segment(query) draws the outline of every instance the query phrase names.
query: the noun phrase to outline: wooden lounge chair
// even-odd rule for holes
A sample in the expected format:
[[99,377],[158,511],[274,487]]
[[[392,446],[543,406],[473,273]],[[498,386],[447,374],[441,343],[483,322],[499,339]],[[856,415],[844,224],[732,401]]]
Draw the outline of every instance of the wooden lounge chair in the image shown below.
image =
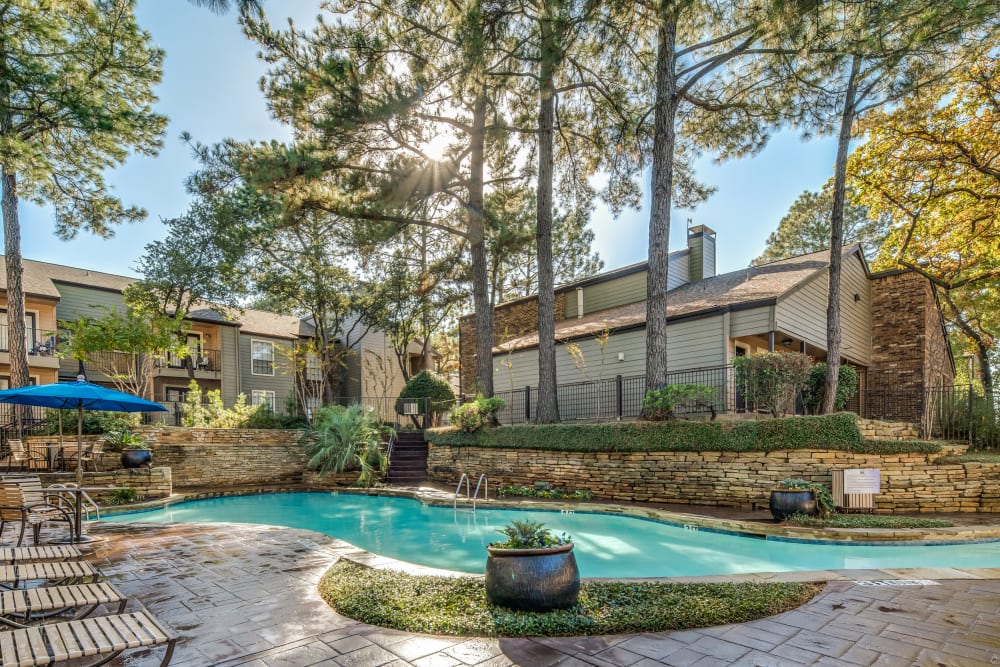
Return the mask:
[[86,584],[18,589],[0,592],[0,623],[17,628],[29,627],[30,623],[41,621],[74,611],[73,620],[78,620],[88,616],[102,605],[117,605],[117,609],[113,613],[120,614],[124,612],[128,599],[109,583]]
[[[88,561],[65,561],[59,562],[21,563],[10,565],[0,565],[0,584],[8,588],[13,588],[27,581],[40,580],[61,580],[102,576],[99,570]],[[4,664],[0,663],[0,667]]]
[[7,470],[10,471],[16,465],[20,471],[33,467],[42,467],[47,469],[49,465],[48,457],[32,450],[25,450],[23,443],[20,439],[9,439],[7,443],[9,450],[7,457]]
[[82,554],[78,548],[72,545],[44,545],[40,546],[16,547],[0,547],[0,564],[11,564],[44,561],[57,561],[78,560],[82,559]]
[[177,639],[166,630],[147,612],[137,611],[130,613],[96,617],[0,632],[0,667],[40,667],[86,656],[103,656],[87,667],[97,667],[112,660],[124,651],[130,649],[166,645],[166,653],[160,664],[163,667],[170,662]]
[[64,522],[68,524],[70,531],[70,541],[73,537],[73,516],[64,508],[42,502],[37,502],[36,498],[30,497],[18,483],[3,482],[0,486],[0,537],[8,522],[20,522],[21,528],[16,546],[21,546],[27,526],[31,525],[34,542],[37,546],[42,525],[51,522]]

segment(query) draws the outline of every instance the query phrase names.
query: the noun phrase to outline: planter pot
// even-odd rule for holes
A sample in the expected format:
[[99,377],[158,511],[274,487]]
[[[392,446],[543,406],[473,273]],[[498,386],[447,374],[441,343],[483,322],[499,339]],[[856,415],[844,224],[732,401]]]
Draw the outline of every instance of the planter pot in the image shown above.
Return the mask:
[[557,547],[541,549],[498,549],[487,546],[488,556],[485,578],[487,598],[491,604],[518,610],[543,612],[571,607],[577,603],[581,579],[571,543]]
[[813,490],[794,489],[780,490],[771,490],[769,507],[773,517],[778,521],[782,521],[795,514],[804,514],[813,517],[817,512],[817,504]]
[[152,454],[150,449],[127,449],[122,451],[120,460],[123,468],[128,469],[134,469],[143,467],[150,468],[152,461]]

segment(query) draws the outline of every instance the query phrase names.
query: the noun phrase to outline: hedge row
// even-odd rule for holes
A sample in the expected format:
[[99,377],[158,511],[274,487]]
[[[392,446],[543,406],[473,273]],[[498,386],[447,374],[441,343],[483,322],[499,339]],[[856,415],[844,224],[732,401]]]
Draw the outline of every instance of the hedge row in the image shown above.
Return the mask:
[[[833,415],[810,416],[754,421],[699,422],[682,420],[661,422],[621,422],[589,424],[516,425],[484,430],[470,434],[450,428],[429,429],[427,436],[432,443],[442,445],[562,451],[603,452],[675,451],[772,451],[794,449],[826,449],[870,453],[863,441],[854,416],[845,412]],[[925,451],[921,449],[903,449],[899,451]],[[892,443],[903,446],[909,443]]]
[[935,442],[914,440],[901,441],[889,440],[868,439],[863,441],[860,447],[851,451],[863,454],[888,455],[908,453],[921,453],[932,454],[941,452],[941,445]]

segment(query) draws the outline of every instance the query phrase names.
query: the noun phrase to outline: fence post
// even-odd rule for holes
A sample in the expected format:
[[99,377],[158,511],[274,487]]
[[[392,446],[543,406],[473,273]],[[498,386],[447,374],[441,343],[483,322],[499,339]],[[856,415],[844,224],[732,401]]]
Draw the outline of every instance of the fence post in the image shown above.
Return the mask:
[[616,419],[621,421],[623,414],[623,378],[620,374],[615,377],[616,409]]
[[970,375],[970,380],[968,390],[968,435],[970,450],[974,444],[974,435],[973,431],[974,425],[973,413],[974,405],[974,401],[973,384]]
[[524,394],[524,411],[525,421],[530,423],[531,419],[531,390],[530,386],[526,386]]

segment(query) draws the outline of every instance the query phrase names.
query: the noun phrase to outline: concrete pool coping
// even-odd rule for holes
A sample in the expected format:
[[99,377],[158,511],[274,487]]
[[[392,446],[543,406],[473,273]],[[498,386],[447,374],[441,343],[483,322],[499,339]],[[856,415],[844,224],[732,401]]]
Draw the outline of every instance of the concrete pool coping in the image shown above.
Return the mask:
[[607,514],[651,520],[681,527],[768,540],[866,545],[903,544],[956,544],[977,542],[1000,541],[1000,516],[995,524],[938,528],[881,529],[877,528],[809,528],[757,521],[751,521],[642,506],[602,502],[575,502],[527,499],[494,499],[473,501],[460,497],[456,500],[454,493],[428,486],[414,487],[347,488],[323,489],[290,485],[265,488],[249,488],[218,490],[194,490],[176,493],[169,497],[143,503],[102,509],[102,515],[111,517],[119,513],[149,511],[188,501],[220,497],[301,492],[331,494],[381,495],[410,498],[429,506],[457,506],[490,509],[509,509]]

